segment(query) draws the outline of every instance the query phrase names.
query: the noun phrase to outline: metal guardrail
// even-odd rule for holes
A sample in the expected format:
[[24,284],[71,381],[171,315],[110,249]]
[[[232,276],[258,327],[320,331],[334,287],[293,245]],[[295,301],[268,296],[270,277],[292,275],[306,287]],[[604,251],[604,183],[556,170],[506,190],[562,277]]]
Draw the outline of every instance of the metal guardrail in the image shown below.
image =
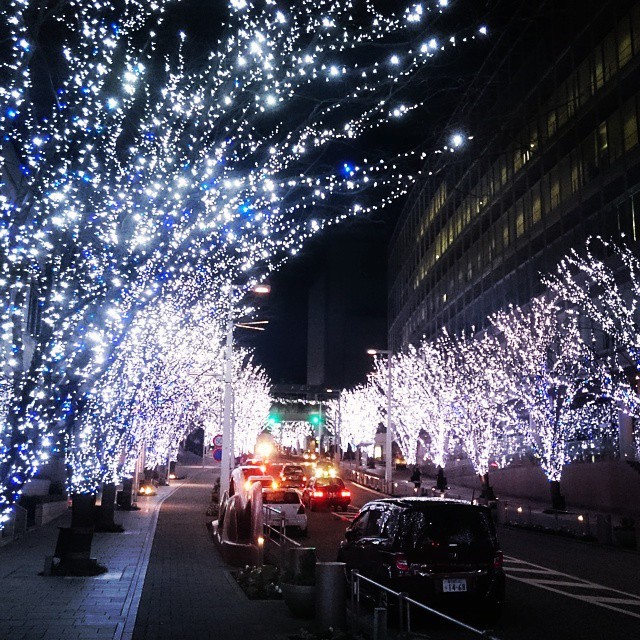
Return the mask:
[[400,633],[411,633],[411,607],[415,607],[436,616],[487,640],[500,640],[488,631],[475,628],[438,610],[428,606],[411,598],[405,592],[397,592],[360,574],[354,568],[350,573],[351,579],[350,583],[351,591],[351,610],[357,626],[355,632],[359,632],[361,581],[369,584],[380,591],[385,592],[398,601],[398,617],[400,629]]
[[265,543],[265,551],[269,554],[276,565],[283,569],[287,569],[287,553],[290,548],[295,547],[301,547],[302,545],[285,534],[286,528],[286,516],[281,510],[264,504],[264,509],[267,513],[267,518],[263,525]]

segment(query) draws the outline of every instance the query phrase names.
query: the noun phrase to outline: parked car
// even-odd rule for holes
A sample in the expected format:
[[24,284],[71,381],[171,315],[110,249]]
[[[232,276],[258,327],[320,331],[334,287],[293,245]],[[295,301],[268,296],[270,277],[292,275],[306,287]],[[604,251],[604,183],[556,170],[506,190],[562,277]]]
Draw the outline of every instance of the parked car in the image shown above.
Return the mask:
[[307,520],[306,509],[302,503],[300,494],[293,489],[283,490],[263,489],[262,493],[264,513],[264,520],[265,524],[271,524],[274,526],[278,526],[282,524],[281,518],[284,518],[284,525],[287,529],[291,527],[297,528],[305,536],[307,532]]
[[301,465],[285,464],[280,474],[281,482],[281,486],[286,487],[303,488],[307,480],[304,469]]
[[438,606],[459,608],[468,605],[479,605],[486,618],[495,619],[499,614],[505,599],[505,576],[502,565],[503,559],[489,508],[461,501],[418,497],[381,499],[365,504],[345,533],[346,540],[341,543],[337,560],[346,563],[348,570],[355,569],[361,574],[398,592],[404,592],[414,599]]
[[351,500],[350,491],[346,489],[344,482],[340,478],[326,477],[310,478],[304,489],[302,496],[303,502],[309,510],[313,511],[319,508],[340,508],[345,512]]

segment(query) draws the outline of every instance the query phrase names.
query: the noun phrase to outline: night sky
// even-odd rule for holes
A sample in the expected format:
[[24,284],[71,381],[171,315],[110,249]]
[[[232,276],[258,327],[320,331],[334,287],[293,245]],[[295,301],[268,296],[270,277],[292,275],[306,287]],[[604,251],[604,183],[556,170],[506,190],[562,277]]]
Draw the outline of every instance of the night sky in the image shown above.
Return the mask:
[[[335,229],[322,233],[269,279],[272,289],[269,299],[262,303],[258,318],[270,320],[267,330],[261,333],[237,329],[236,338],[241,345],[255,348],[257,360],[263,365],[274,382],[298,384],[306,383],[307,323],[309,287],[324,270],[327,256],[332,251],[349,251],[348,237],[360,229],[371,241],[371,266],[360,273],[361,287],[370,292],[367,312],[372,317],[385,318],[387,300],[386,263],[387,245],[402,206],[401,200],[374,219],[351,223],[345,230]],[[338,163],[342,161],[360,162],[362,157],[389,155],[390,150],[411,149],[418,143],[423,147],[435,146],[445,130],[452,107],[465,85],[465,79],[477,67],[473,47],[463,53],[432,59],[433,76],[422,89],[432,95],[426,107],[418,117],[411,117],[409,125],[400,122],[385,135],[376,134],[358,141],[358,147],[339,149],[328,161]],[[189,58],[196,58],[214,47],[226,12],[226,2],[207,0],[184,0],[169,11],[165,25],[167,44],[170,49],[176,31],[183,30],[189,35],[187,42]],[[459,20],[466,26],[480,22],[480,15],[487,10],[495,14],[518,3],[495,0],[469,0],[450,10],[452,20]],[[351,384],[363,382],[370,363],[362,352],[362,344],[345,346],[345,379]],[[386,324],[383,320],[382,330],[366,329],[372,334],[365,337],[373,346],[386,347]],[[378,6],[397,7],[397,3],[381,0]],[[383,232],[366,235],[372,226]],[[282,2],[287,7],[292,2]]]

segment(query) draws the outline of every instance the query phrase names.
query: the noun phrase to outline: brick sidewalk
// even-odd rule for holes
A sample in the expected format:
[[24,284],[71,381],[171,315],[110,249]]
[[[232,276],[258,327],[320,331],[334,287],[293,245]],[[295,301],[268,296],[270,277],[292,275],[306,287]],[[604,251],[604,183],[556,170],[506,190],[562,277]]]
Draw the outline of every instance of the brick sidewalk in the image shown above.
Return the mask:
[[[29,532],[20,539],[0,548],[0,640],[74,640],[105,639],[122,640],[130,635],[138,603],[157,519],[158,509],[163,499],[178,489],[177,485],[160,488],[158,497],[139,498],[140,511],[116,512],[116,521],[125,526],[125,532],[119,534],[95,533],[92,546],[92,555],[109,568],[108,573],[92,578],[40,576],[46,555],[52,555],[55,548],[59,526],[69,526],[70,512],[38,529]],[[186,474],[199,473],[198,468],[185,468]]]
[[132,640],[204,640],[208,638],[222,640],[270,640],[283,639],[300,630],[304,623],[292,617],[282,601],[253,601],[248,599],[236,583],[214,545],[206,526],[211,517],[204,515],[210,500],[212,477],[210,471],[193,477],[163,504],[159,517]]
[[116,520],[126,528],[121,534],[95,533],[91,554],[108,567],[108,573],[95,577],[47,577],[38,575],[43,569],[45,556],[53,554],[59,526],[69,526],[70,513],[38,529],[30,531],[22,538],[0,548],[0,640],[152,640],[168,638],[175,640],[203,640],[207,638],[230,640],[283,640],[303,628],[303,623],[291,616],[282,601],[249,601],[236,583],[214,545],[206,525],[214,468],[180,467],[187,477],[169,487],[160,487],[157,497],[139,498],[140,511],[116,512]]

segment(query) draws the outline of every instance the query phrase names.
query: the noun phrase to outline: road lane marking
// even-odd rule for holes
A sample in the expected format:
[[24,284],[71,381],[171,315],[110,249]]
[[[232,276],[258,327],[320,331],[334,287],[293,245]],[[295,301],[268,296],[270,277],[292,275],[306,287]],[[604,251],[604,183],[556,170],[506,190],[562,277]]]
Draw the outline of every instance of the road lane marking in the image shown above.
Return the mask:
[[[575,576],[538,565],[510,556],[505,556],[505,571],[508,578],[520,582],[549,591],[633,617],[640,618],[640,610],[631,610],[622,607],[640,608],[640,596],[595,583]],[[593,593],[585,592],[586,589]],[[610,594],[616,594],[615,598]]]
[[331,512],[333,516],[343,521],[350,522],[354,520],[356,515],[358,514],[359,510],[358,508],[351,505],[350,504],[346,513],[341,514],[337,512]]

